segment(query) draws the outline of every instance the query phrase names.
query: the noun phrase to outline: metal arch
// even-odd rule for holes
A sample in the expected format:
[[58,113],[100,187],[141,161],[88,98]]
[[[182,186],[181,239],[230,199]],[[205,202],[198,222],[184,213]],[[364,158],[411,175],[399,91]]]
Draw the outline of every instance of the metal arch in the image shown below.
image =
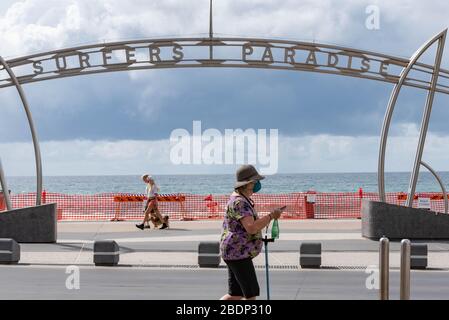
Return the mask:
[[401,89],[404,84],[409,73],[422,55],[435,41],[440,40],[437,56],[438,64],[436,62],[432,75],[431,87],[429,89],[428,101],[426,103],[426,111],[432,105],[436,82],[437,81],[440,68],[442,49],[447,32],[447,28],[433,37],[419,48],[413,55],[405,68],[401,71],[399,80],[392,90],[385,115],[381,133],[378,163],[378,188],[380,201],[384,202],[386,201],[385,192],[385,182],[384,171],[386,146],[392,115]]
[[11,78],[12,81],[16,87],[23,105],[27,118],[29,125],[33,143],[35,156],[37,185],[36,188],[36,205],[41,205],[42,185],[42,165],[41,154],[38,140],[37,135],[33,121],[31,112],[24,92],[19,82],[11,69],[6,61],[0,55],[0,62],[4,67],[7,72]]
[[424,149],[426,137],[432,109],[436,86],[438,79],[447,32],[447,29],[442,32],[440,37],[438,40],[438,45],[436,55],[435,57],[434,72],[432,75],[431,83],[431,87],[428,92],[426,102],[425,108],[422,119],[419,140],[415,157],[414,165],[409,184],[407,200],[406,204],[408,207],[412,207],[413,201],[414,196],[420,168],[422,156]]
[[12,210],[12,206],[10,198],[9,191],[3,169],[1,159],[0,160],[0,185],[2,188],[3,194],[6,204],[7,211]]
[[[253,48],[267,47],[277,50],[291,49],[298,50],[313,51],[317,54],[336,54],[348,59],[356,58],[361,59],[366,58],[377,64],[387,63],[392,67],[403,68],[409,63],[408,59],[375,52],[333,45],[274,39],[230,37],[222,38],[215,37],[213,38],[168,38],[132,40],[80,46],[34,54],[12,59],[7,61],[11,68],[33,68],[33,63],[46,62],[54,63],[54,58],[71,57],[76,58],[76,54],[98,54],[110,50],[132,50],[149,46],[155,46],[159,48],[174,45],[208,49],[209,59],[200,56],[189,59],[176,60],[167,60],[157,63],[146,61],[139,61],[89,65],[60,70],[56,69],[42,73],[29,72],[24,75],[16,72],[19,82],[23,84],[59,78],[98,73],[147,69],[176,68],[216,67],[237,68],[255,68],[302,71],[341,75],[380,81],[394,84],[398,83],[400,77],[396,75],[384,74],[380,72],[373,72],[371,67],[368,71],[344,65],[331,66],[324,64],[312,64],[296,62],[286,62],[286,58],[276,58],[271,62],[250,59],[246,60],[241,57],[219,59],[214,57],[213,48],[241,48],[245,45],[255,46]],[[409,78],[402,85],[428,90],[431,84],[427,81]],[[417,62],[412,69],[423,75],[432,74],[433,66]],[[449,94],[449,84],[438,84],[434,91]],[[12,86],[12,81],[7,77],[6,79],[0,79],[0,88]],[[449,70],[441,69],[441,78],[449,79]]]
[[429,170],[434,177],[435,177],[441,188],[442,189],[444,201],[445,211],[446,215],[448,212],[448,199],[446,190],[443,183],[441,179],[438,175],[428,164],[421,160],[421,165],[422,165]]

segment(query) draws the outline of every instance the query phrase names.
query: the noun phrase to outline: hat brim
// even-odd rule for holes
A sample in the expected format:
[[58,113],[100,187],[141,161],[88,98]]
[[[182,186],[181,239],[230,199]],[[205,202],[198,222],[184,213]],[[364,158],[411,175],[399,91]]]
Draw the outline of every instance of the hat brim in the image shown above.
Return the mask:
[[235,183],[234,188],[236,189],[248,184],[252,182],[254,182],[265,179],[265,176],[263,176],[258,174],[254,176],[249,178],[248,180],[243,181],[239,181]]

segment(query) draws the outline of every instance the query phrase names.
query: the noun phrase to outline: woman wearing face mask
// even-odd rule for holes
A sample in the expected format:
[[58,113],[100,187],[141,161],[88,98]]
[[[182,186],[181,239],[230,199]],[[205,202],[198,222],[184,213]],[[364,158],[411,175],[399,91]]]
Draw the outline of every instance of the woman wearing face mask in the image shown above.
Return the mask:
[[223,300],[239,300],[243,298],[248,299],[255,300],[260,291],[255,270],[252,259],[258,255],[261,251],[263,245],[261,230],[269,225],[271,219],[278,219],[281,214],[281,210],[277,209],[262,218],[258,218],[257,213],[254,208],[254,203],[250,198],[253,193],[258,192],[261,188],[261,180],[266,177],[260,175],[252,165],[243,165],[237,171],[236,176],[237,180],[234,187],[234,191],[231,195],[227,205],[223,225],[223,230],[220,243],[222,257],[228,268],[228,293],[221,298]]

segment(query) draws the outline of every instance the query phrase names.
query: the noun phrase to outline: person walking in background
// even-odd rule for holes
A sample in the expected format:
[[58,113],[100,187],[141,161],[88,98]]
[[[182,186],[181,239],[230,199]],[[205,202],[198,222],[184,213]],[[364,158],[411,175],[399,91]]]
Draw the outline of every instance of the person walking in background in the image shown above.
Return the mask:
[[145,228],[150,228],[149,221],[151,220],[155,228],[162,224],[161,229],[165,229],[169,227],[168,222],[168,216],[162,217],[159,211],[158,206],[157,197],[159,192],[159,188],[152,177],[148,174],[143,174],[142,179],[146,184],[146,189],[145,191],[147,199],[144,211],[145,213],[143,223],[135,226],[142,230]]
[[220,244],[221,253],[222,257],[228,268],[228,293],[222,297],[221,300],[239,300],[243,298],[250,300],[255,300],[260,293],[258,282],[252,259],[258,255],[261,251],[263,245],[261,230],[269,225],[271,219],[278,219],[281,214],[281,209],[275,209],[267,215],[259,219],[251,197],[253,193],[258,192],[261,188],[261,180],[266,177],[260,175],[252,165],[243,165],[236,172],[236,182],[234,186],[234,191],[231,195],[226,207]]

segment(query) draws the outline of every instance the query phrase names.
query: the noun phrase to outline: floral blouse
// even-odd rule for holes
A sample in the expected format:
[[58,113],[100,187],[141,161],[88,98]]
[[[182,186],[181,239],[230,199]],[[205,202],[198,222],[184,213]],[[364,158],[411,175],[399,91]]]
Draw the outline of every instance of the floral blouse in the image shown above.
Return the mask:
[[239,260],[247,258],[254,258],[261,252],[262,244],[262,236],[261,231],[254,235],[249,234],[244,227],[240,220],[241,219],[248,216],[253,216],[255,220],[258,219],[257,213],[251,204],[242,196],[234,192],[230,197],[226,207],[226,211],[223,224],[220,248],[221,248],[221,253],[224,260]]

